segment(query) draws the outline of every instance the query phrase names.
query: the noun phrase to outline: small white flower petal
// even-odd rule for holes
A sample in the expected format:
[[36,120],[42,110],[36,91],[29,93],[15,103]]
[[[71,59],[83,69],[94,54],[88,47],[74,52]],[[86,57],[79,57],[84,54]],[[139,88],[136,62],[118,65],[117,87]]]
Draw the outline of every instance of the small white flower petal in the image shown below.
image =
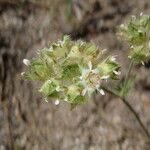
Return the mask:
[[23,59],[23,62],[27,67],[30,63],[31,62],[27,59]]
[[115,75],[120,75],[122,73],[119,71],[114,71],[116,70],[113,71]]
[[81,76],[78,78],[81,80],[84,78]]
[[116,61],[116,59],[113,55],[113,57],[111,57],[111,61]]
[[103,48],[102,53],[104,53],[108,50],[106,49],[104,49]]
[[66,98],[63,100],[67,102],[69,100]]
[[56,88],[57,93],[58,92],[60,91],[60,87],[58,85]]
[[123,28],[126,26],[123,24],[121,24],[120,27]]
[[43,99],[46,100],[44,101],[48,103],[48,99],[47,98]]
[[141,12],[140,15],[141,17],[143,14],[143,12]]
[[144,63],[145,62],[141,61],[142,65],[144,65]]
[[56,106],[59,105],[60,101],[59,100],[55,100],[55,104]]
[[92,64],[90,60],[88,64],[90,70],[92,70]]
[[101,79],[104,80],[102,79],[106,80],[111,76],[107,75],[106,76],[102,76]]
[[84,90],[83,88],[82,95],[82,96],[86,96],[85,95],[87,91],[86,87]]
[[103,89],[101,89],[98,91],[102,94],[100,95],[105,95],[105,93]]
[[47,81],[50,83],[53,81],[49,80]]
[[22,72],[21,75],[22,76],[26,73],[24,72]]

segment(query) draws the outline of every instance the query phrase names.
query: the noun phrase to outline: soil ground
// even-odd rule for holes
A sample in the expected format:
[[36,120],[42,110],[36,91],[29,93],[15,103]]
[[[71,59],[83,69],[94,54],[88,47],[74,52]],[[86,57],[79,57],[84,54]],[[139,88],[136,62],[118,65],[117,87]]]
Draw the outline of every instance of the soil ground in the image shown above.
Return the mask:
[[[107,94],[106,96],[95,95],[94,99],[83,105],[79,106],[70,112],[70,105],[61,102],[59,106],[55,106],[53,101],[45,102],[37,91],[37,83],[25,81],[21,78],[20,74],[25,68],[22,62],[23,58],[32,58],[38,50],[50,45],[53,42],[60,38],[65,34],[69,34],[73,40],[80,39],[87,41],[91,41],[103,48],[107,48],[109,53],[117,54],[119,61],[123,63],[123,67],[122,78],[128,67],[126,56],[127,45],[119,40],[116,35],[118,26],[126,20],[132,15],[139,15],[141,12],[146,13],[150,13],[150,0],[23,0],[0,0],[0,93],[1,97],[0,106],[0,150],[89,150],[150,150],[150,143],[147,139],[136,120],[120,100]],[[146,66],[139,65],[133,72],[137,72],[138,76],[135,86],[130,95],[129,101],[139,114],[147,128],[150,130],[150,70],[148,62]]]

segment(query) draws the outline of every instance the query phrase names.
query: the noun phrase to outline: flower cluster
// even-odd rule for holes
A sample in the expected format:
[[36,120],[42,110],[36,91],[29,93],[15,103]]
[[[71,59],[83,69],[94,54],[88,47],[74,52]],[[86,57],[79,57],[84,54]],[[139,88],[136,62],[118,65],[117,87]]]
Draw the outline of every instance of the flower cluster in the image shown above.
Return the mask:
[[137,63],[142,62],[148,57],[150,56],[150,15],[144,15],[141,13],[139,17],[132,16],[131,20],[126,24],[122,24],[120,27],[120,32],[123,37],[129,42],[131,51],[130,52],[129,58],[130,58],[135,62]]
[[114,56],[105,57],[104,50],[101,50],[92,43],[88,43],[80,41],[72,41],[69,36],[64,36],[62,41],[57,41],[59,42],[53,44],[48,48],[46,48],[38,52],[38,56],[31,61],[24,59],[23,61],[27,66],[26,72],[24,74],[25,78],[29,80],[37,80],[43,83],[39,91],[43,94],[46,99],[49,97],[56,99],[58,105],[58,100],[63,100],[76,105],[84,102],[90,98],[95,91],[99,91],[103,95],[105,94],[101,86],[106,80],[111,79],[118,79],[119,70],[119,65],[116,60]]

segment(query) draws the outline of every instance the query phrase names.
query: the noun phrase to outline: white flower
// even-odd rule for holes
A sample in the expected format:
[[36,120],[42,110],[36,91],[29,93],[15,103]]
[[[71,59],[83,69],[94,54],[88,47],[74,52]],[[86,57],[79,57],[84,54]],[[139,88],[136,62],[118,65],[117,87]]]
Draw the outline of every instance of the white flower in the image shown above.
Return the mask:
[[23,62],[27,67],[30,63],[31,62],[27,59],[23,59]]
[[103,95],[105,95],[104,91],[102,90],[103,89],[99,90],[101,81],[101,79],[106,79],[106,80],[110,77],[109,75],[100,77],[98,69],[92,69],[92,64],[90,61],[88,64],[89,69],[83,69],[82,72],[82,77],[81,75],[80,79],[84,86],[84,88],[82,92],[82,95],[85,96],[86,94],[87,93],[89,97],[92,95],[95,90],[97,90]]

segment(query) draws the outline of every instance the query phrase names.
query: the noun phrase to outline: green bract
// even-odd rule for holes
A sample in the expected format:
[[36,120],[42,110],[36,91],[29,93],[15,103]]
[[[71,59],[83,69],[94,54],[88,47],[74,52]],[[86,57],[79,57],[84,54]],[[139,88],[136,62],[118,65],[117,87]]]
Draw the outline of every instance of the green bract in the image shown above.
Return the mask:
[[150,16],[148,15],[142,15],[141,13],[141,15],[137,17],[133,16],[132,17],[130,21],[126,24],[122,24],[120,27],[120,32],[123,37],[129,42],[131,49],[130,53],[129,58],[134,59],[132,60],[138,63],[145,60],[146,58],[150,56]]
[[31,80],[36,80],[41,81],[43,85],[41,87],[39,91],[43,94],[45,98],[51,97],[55,99],[62,100],[66,101],[72,104],[79,104],[83,103],[87,100],[92,96],[93,92],[98,91],[102,94],[105,92],[101,89],[101,85],[104,84],[104,80],[112,79],[116,79],[118,75],[119,64],[117,63],[115,58],[112,56],[104,58],[104,51],[95,46],[93,43],[88,43],[81,41],[72,41],[69,36],[64,36],[62,41],[57,41],[59,42],[53,44],[48,48],[42,49],[44,50],[39,51],[37,57],[30,61],[26,60],[22,61],[28,66],[24,75],[26,79]]

